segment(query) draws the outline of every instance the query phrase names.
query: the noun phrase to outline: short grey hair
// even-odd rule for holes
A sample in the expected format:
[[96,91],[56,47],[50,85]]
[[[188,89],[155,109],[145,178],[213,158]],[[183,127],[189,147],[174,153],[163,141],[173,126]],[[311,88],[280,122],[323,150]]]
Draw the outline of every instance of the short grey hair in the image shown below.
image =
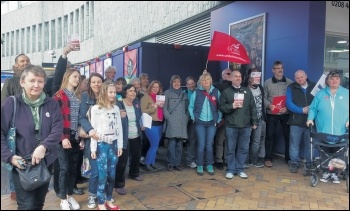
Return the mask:
[[129,84],[134,84],[132,83],[136,82],[140,83],[140,79],[135,77],[136,78],[132,78],[129,82]]
[[21,75],[20,80],[23,81],[28,74],[31,73],[35,75],[36,76],[42,77],[43,78],[45,83],[46,83],[47,77],[46,73],[42,67],[41,66],[33,65],[28,65],[24,70],[22,74]]
[[116,68],[113,66],[107,66],[109,67],[105,68],[105,73],[114,72],[116,73]]

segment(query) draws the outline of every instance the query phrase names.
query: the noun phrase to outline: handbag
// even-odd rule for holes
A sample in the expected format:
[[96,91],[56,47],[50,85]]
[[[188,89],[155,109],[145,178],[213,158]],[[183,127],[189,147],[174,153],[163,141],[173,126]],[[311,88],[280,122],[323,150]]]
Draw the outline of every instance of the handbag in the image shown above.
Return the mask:
[[[87,131],[86,133],[80,124],[78,127],[78,136],[82,138],[87,138],[91,137],[87,134]],[[86,114],[86,116],[90,122],[91,118],[91,109],[92,105],[91,105],[88,110]]]
[[45,159],[43,159],[38,163],[40,164],[32,165],[31,162],[31,156],[33,155],[30,155],[23,158],[26,160],[26,168],[24,169],[16,168],[17,171],[19,175],[20,183],[22,187],[25,191],[30,191],[34,190],[39,187],[46,184],[46,183],[50,182],[51,176],[46,164]]
[[[14,109],[12,117],[11,125],[8,131],[6,140],[7,140],[9,147],[10,151],[15,154],[16,154],[16,129],[15,124],[16,108],[17,104],[16,102],[16,98],[13,96],[9,96],[12,97],[14,100]],[[13,165],[10,163],[8,163],[1,161],[2,166],[5,166],[6,169],[10,171],[13,169]]]
[[89,162],[89,159],[86,157],[84,157],[83,160],[83,162],[81,166],[81,176],[86,178],[90,178],[91,172],[91,166]]

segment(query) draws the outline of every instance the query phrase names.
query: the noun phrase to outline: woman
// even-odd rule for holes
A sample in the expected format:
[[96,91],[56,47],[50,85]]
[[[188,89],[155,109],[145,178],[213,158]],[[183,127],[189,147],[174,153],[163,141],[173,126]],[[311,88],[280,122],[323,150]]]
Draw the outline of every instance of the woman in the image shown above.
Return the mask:
[[[79,115],[79,123],[89,136],[98,139],[96,132],[91,125],[90,121],[86,115],[90,107],[96,104],[96,101],[99,95],[101,86],[103,82],[103,77],[98,73],[92,73],[88,81],[88,90],[82,94]],[[91,174],[89,180],[89,194],[87,207],[91,208],[96,208],[96,199],[98,179],[98,169],[96,159],[91,159],[90,138],[83,140],[86,142],[80,146],[84,147],[84,156],[88,158],[90,163],[91,169]]]
[[155,165],[156,155],[158,148],[161,136],[162,131],[163,111],[163,103],[156,102],[156,96],[162,94],[162,88],[160,82],[156,80],[153,80],[147,90],[147,93],[142,97],[141,102],[141,107],[142,113],[148,113],[152,118],[152,128],[145,128],[145,133],[150,143],[150,147],[147,152],[145,162],[146,170],[151,172],[158,171]]
[[[335,135],[342,135],[346,133],[346,130],[349,126],[349,90],[341,86],[340,87],[341,82],[340,73],[336,71],[330,71],[325,79],[325,83],[326,87],[318,92],[314,98],[309,108],[307,121],[306,123],[308,127],[311,124],[313,127],[315,121],[318,134],[319,133],[325,133]],[[331,179],[334,183],[340,183],[338,176],[334,173],[326,171],[320,180],[322,182],[326,182]],[[334,153],[340,148],[334,147],[330,148],[323,148],[325,152]]]
[[147,73],[142,73],[142,75],[141,73],[139,77],[140,81],[140,91],[142,94],[146,94],[148,89],[149,83],[149,78]]
[[219,90],[215,88],[212,84],[212,78],[209,73],[205,73],[201,75],[198,82],[200,84],[196,90],[192,95],[190,102],[189,108],[189,112],[192,119],[196,125],[197,145],[197,174],[201,176],[204,174],[203,169],[204,162],[208,165],[206,166],[207,170],[210,175],[214,175],[215,173],[213,169],[213,146],[214,138],[216,130],[216,124],[220,122],[222,118],[222,113],[218,109],[218,100],[220,96]]
[[[63,127],[63,121],[58,102],[51,98],[46,96],[43,90],[46,79],[46,74],[42,67],[33,65],[28,65],[23,72],[20,78],[20,84],[23,90],[22,94],[16,95],[16,117],[15,121],[16,131],[16,154],[11,152],[6,139],[12,118],[14,107],[14,100],[9,96],[3,103],[1,109],[1,157],[2,161],[13,164],[14,167],[12,171],[14,184],[17,197],[18,210],[42,210],[44,205],[46,195],[48,191],[49,183],[46,184],[32,191],[24,191],[21,185],[18,174],[15,168],[22,168],[17,160],[23,160],[23,157],[32,154],[32,164],[38,164],[43,158],[51,171],[51,165],[57,157],[57,146],[61,138]],[[37,143],[37,137],[40,128],[41,140],[40,146]]]
[[118,107],[126,113],[121,118],[123,130],[123,151],[122,156],[119,157],[115,175],[115,183],[114,187],[117,193],[121,195],[127,194],[127,192],[124,187],[125,187],[125,172],[127,163],[129,159],[129,154],[130,152],[129,178],[133,179],[137,181],[143,181],[142,177],[139,173],[139,166],[141,155],[141,129],[139,121],[141,117],[141,113],[140,102],[136,98],[136,89],[132,84],[128,84],[123,87],[123,89],[121,93],[122,97],[122,101],[117,102]]
[[79,146],[77,130],[78,126],[78,120],[80,101],[75,93],[79,85],[80,73],[77,69],[69,69],[64,73],[62,84],[59,90],[54,94],[53,98],[59,102],[60,108],[64,121],[64,128],[60,144],[58,146],[58,160],[60,168],[59,179],[59,198],[61,198],[60,206],[62,210],[70,210],[71,207],[74,211],[80,209],[80,206],[72,196],[77,174],[76,170],[78,163],[80,146]]
[[187,107],[188,109],[188,103],[187,94],[182,91],[181,86],[181,78],[177,75],[172,75],[170,82],[170,89],[164,92],[165,97],[165,101],[163,110],[164,116],[166,122],[165,137],[168,138],[167,159],[167,170],[172,171],[174,167],[177,171],[182,171],[183,169],[181,165],[182,150],[183,140],[188,138],[187,132],[188,114]]

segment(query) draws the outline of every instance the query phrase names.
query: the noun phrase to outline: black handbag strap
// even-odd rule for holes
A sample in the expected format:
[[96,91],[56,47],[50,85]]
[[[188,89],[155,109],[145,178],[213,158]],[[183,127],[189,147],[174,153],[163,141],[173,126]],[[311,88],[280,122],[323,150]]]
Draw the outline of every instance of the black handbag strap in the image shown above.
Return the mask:
[[180,101],[175,105],[171,111],[169,111],[170,115],[172,114],[172,113],[176,108],[182,101],[184,96],[184,93],[182,93],[182,96]]
[[15,96],[11,96],[9,97],[13,98],[14,102],[14,109],[12,117],[11,126],[11,127],[15,127],[15,123],[16,113],[17,106],[16,97]]

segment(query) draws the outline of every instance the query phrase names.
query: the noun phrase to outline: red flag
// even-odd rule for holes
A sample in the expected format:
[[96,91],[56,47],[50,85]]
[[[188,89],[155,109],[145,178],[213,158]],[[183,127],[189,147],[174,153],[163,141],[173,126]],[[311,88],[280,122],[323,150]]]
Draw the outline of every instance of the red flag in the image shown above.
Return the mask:
[[243,64],[249,64],[250,62],[249,56],[247,54],[245,47],[238,40],[231,36],[222,32],[214,31],[213,39],[212,40],[210,50],[209,49],[208,61],[230,61],[234,63]]

